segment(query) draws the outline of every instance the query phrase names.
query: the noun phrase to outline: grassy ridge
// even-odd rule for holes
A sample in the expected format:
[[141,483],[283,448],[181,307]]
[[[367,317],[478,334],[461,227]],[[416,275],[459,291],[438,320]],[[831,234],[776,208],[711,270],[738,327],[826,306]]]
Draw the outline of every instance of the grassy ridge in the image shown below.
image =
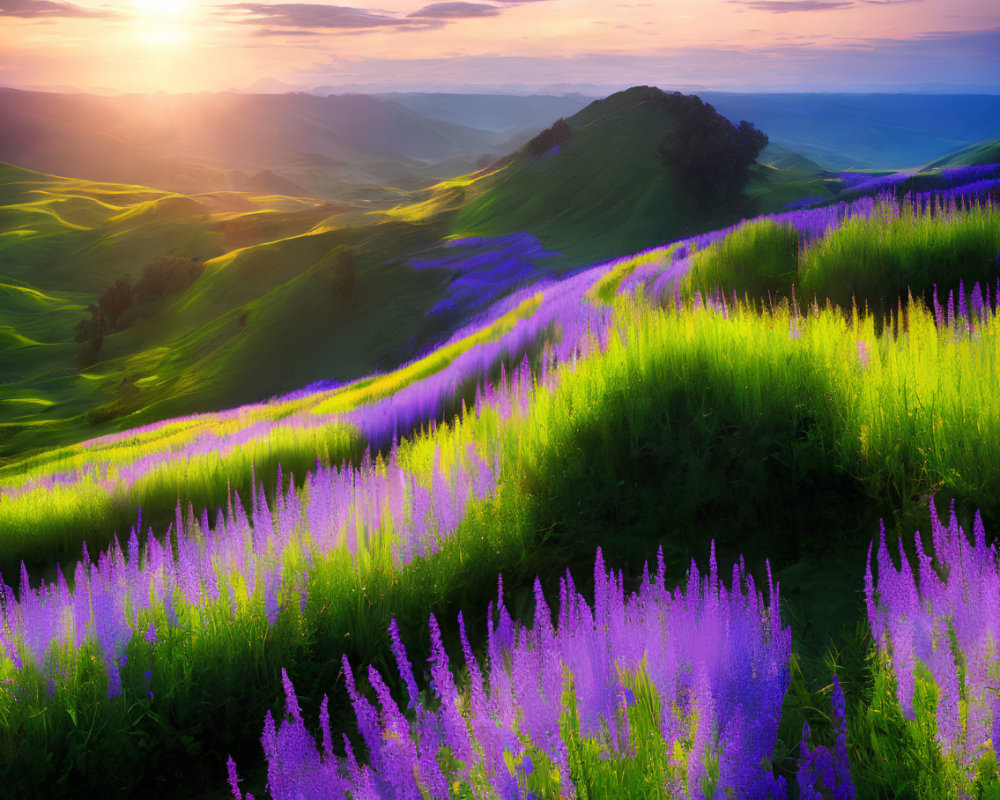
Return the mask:
[[943,158],[936,160],[927,166],[927,169],[969,166],[1000,163],[1000,140],[992,139],[962,148]]
[[497,340],[538,308],[538,298],[529,299],[499,319],[396,371],[333,389],[214,415],[204,415],[88,442],[0,470],[0,571],[15,574],[20,561],[51,573],[53,558],[69,566],[78,558],[83,541],[89,542],[91,549],[106,547],[116,532],[123,537],[142,511],[146,526],[165,527],[172,519],[178,499],[199,509],[223,507],[234,491],[248,497],[259,483],[272,487],[279,469],[300,479],[321,460],[333,464],[358,461],[369,443],[350,420],[338,415],[388,397],[438,372],[480,343]]

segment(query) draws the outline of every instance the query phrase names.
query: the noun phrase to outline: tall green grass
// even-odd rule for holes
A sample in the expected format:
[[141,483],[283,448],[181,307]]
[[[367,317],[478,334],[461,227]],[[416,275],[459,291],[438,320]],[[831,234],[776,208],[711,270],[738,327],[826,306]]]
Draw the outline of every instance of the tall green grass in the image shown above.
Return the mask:
[[[878,513],[917,513],[930,490],[981,506],[988,526],[1000,519],[1000,447],[980,432],[997,428],[1000,395],[994,390],[999,326],[992,318],[971,334],[954,329],[939,330],[917,300],[909,308],[897,338],[889,325],[876,337],[872,320],[819,309],[797,318],[785,304],[766,314],[742,307],[731,309],[728,318],[709,310],[657,310],[629,297],[617,300],[614,330],[605,350],[564,366],[552,388],[536,392],[526,415],[503,422],[492,412],[470,415],[402,444],[401,461],[427,470],[436,444],[450,452],[470,444],[501,457],[496,497],[472,510],[454,538],[435,555],[397,570],[379,537],[354,560],[343,551],[307,568],[304,612],[292,601],[275,628],[267,628],[261,603],[213,625],[173,630],[153,668],[151,699],[146,695],[142,642],[132,642],[122,701],[102,697],[101,676],[82,670],[50,700],[45,686],[17,675],[16,702],[9,692],[3,704],[0,773],[9,781],[30,779],[35,786],[64,779],[80,791],[105,789],[113,768],[134,780],[128,791],[160,787],[158,780],[189,787],[225,751],[252,761],[261,709],[278,696],[278,666],[285,666],[309,698],[336,682],[336,665],[346,651],[353,662],[383,664],[389,657],[385,629],[394,616],[411,642],[422,637],[429,606],[442,618],[485,607],[497,572],[504,572],[515,612],[530,601],[530,576],[540,571],[548,585],[565,568],[591,560],[600,542],[610,562],[636,571],[638,559],[660,543],[678,574],[711,535],[719,535],[722,559],[746,551],[751,569],[774,557],[780,575],[786,570],[792,584],[791,603],[813,609],[845,602],[843,597],[808,599],[806,582],[794,576],[801,563],[833,565],[851,553],[860,565]],[[850,620],[852,588],[861,571],[831,586],[848,598],[840,610]],[[146,741],[159,759],[148,765],[133,741]],[[859,357],[858,341],[870,346],[867,365]]]
[[1000,276],[1000,207],[993,204],[976,205],[966,210],[933,206],[920,210],[907,201],[879,201],[870,216],[853,216],[823,236],[803,246],[793,222],[778,223],[766,218],[746,223],[695,255],[685,286],[687,294],[718,292],[767,301],[779,297],[790,298],[794,286],[800,302],[830,303],[849,310],[853,303],[878,315],[894,310],[909,292],[930,302],[936,284],[942,304],[959,283],[990,282]]
[[994,281],[999,271],[996,259],[1000,251],[1000,206],[976,206],[965,212],[946,211],[917,212],[906,202],[899,206],[884,203],[872,219],[855,218],[847,221],[837,230],[804,250],[799,268],[800,296],[804,299],[830,300],[839,306],[850,307],[852,299],[860,305],[867,303],[871,311],[881,313],[896,306],[897,298],[909,292],[924,296],[929,304],[934,284],[941,291],[956,289],[960,280],[970,283]]
[[698,291],[705,295],[713,293],[722,288],[728,296],[734,293],[740,298],[769,299],[788,298],[797,278],[800,236],[792,226],[777,223],[769,219],[741,225],[718,242],[694,255],[686,287],[689,292]]

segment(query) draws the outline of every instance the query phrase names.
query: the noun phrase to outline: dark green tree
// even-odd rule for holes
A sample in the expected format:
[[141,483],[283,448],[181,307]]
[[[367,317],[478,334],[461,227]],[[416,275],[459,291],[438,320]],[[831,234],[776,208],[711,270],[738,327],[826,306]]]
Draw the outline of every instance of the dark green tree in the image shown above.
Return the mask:
[[529,154],[534,158],[538,158],[548,152],[554,147],[569,141],[572,136],[572,130],[569,125],[564,119],[560,118],[549,128],[543,131],[530,140],[526,146]]
[[203,266],[197,260],[175,256],[163,256],[145,267],[135,288],[135,300],[140,303],[148,302],[164,295],[183,290],[194,283],[203,272]]
[[120,278],[111,286],[106,289],[99,300],[100,316],[106,321],[109,328],[113,329],[124,312],[133,305],[135,294],[133,283],[129,277]]
[[673,118],[673,128],[663,139],[660,146],[660,154],[664,164],[673,168],[679,180],[698,202],[705,205],[714,200],[727,201],[741,193],[749,178],[750,168],[769,141],[768,137],[751,123],[742,120],[737,127],[697,96],[685,96],[676,94],[663,96],[661,103]]
[[97,305],[92,304],[87,307],[90,314],[90,318],[82,320],[78,323],[75,329],[75,342],[80,343],[92,340],[98,340],[98,348],[103,337],[104,329],[103,319]]
[[75,328],[75,341],[81,345],[78,351],[76,360],[78,369],[82,370],[95,364],[99,359],[105,331],[105,322],[98,305],[90,304],[88,309],[91,315],[89,319],[81,320]]

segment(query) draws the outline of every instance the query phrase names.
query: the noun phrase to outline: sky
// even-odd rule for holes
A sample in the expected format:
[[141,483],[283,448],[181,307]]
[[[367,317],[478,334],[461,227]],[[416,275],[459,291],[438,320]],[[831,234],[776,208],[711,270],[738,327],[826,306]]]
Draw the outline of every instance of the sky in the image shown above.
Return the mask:
[[0,85],[24,88],[68,88],[116,92],[153,91],[179,92],[328,87],[330,91],[609,91],[640,83],[681,90],[784,91],[977,91],[1000,94],[1000,0],[382,0],[350,6],[313,2],[158,0],[0,0]]

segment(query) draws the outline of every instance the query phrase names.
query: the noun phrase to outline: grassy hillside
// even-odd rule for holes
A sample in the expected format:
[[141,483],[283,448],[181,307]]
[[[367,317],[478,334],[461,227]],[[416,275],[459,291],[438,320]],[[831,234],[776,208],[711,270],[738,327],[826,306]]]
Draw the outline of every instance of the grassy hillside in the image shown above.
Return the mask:
[[761,167],[754,172],[743,198],[701,209],[679,183],[672,169],[662,165],[658,147],[673,125],[672,118],[658,106],[659,90],[636,87],[591,104],[567,120],[574,133],[569,142],[537,159],[522,150],[502,169],[470,188],[470,198],[453,223],[454,232],[492,235],[524,229],[539,237],[546,245],[583,263],[588,258],[609,258],[730,224],[745,216],[779,209],[789,202],[811,196],[829,197],[831,193],[823,181],[809,173],[809,163],[803,159],[784,167]]
[[1000,163],[1000,139],[992,139],[967,146],[945,156],[927,165],[926,169],[962,167],[974,166]]
[[[399,363],[446,336],[507,292],[550,274],[728,225],[752,213],[777,211],[799,201],[823,202],[835,198],[842,184],[819,174],[814,162],[774,145],[763,153],[742,194],[717,202],[699,203],[660,157],[659,146],[674,124],[658,90],[640,86],[588,105],[568,120],[573,136],[559,147],[536,158],[526,148],[492,167],[408,193],[385,188],[381,205],[364,200],[340,204],[246,191],[221,191],[181,194],[132,185],[100,184],[0,166],[0,211],[4,323],[0,331],[0,400],[7,412],[0,426],[0,459],[175,415],[232,406],[287,392],[318,380],[344,381]],[[107,289],[124,276],[136,281],[147,267],[165,256],[196,260],[201,276],[187,288],[129,308],[87,356],[74,334]],[[362,136],[374,102],[355,97],[361,113],[351,137]],[[256,183],[265,189],[285,187],[281,175],[261,172]],[[277,133],[241,133],[244,149]],[[206,128],[176,134],[184,141],[207,137]],[[237,117],[256,102],[249,98],[228,109]],[[370,148],[395,148],[387,132]],[[406,147],[433,146],[430,133]],[[81,106],[77,123],[90,119]]]
[[[0,320],[0,403],[6,412],[0,425],[0,457],[88,437],[107,430],[194,411],[220,408],[289,391],[319,379],[346,380],[414,355],[419,345],[447,332],[441,320],[423,317],[444,295],[442,272],[410,270],[399,257],[437,242],[443,232],[434,222],[376,222],[363,214],[309,200],[231,192],[186,196],[139,187],[65,179],[5,166],[0,171]],[[196,260],[203,272],[190,287],[129,308],[106,334],[95,357],[81,362],[82,344],[74,339],[77,325],[90,317],[89,309],[114,282],[126,275],[137,281],[145,268],[165,256]],[[355,217],[367,221],[363,227],[350,224]]]
[[[763,221],[598,266],[550,284],[526,288],[459,333],[445,346],[395,372],[266,403],[139,428],[11,465],[0,476],[0,534],[7,560],[28,552],[48,567],[49,583],[5,591],[0,639],[0,775],[10,791],[23,796],[223,796],[229,755],[258,797],[267,781],[310,781],[304,792],[350,773],[338,733],[348,733],[360,761],[394,742],[403,752],[381,762],[371,758],[379,781],[408,758],[410,726],[424,724],[391,705],[408,694],[427,714],[450,708],[449,739],[432,739],[449,787],[484,789],[497,774],[463,772],[453,733],[481,710],[472,657],[514,648],[525,636],[486,610],[498,599],[513,618],[545,636],[534,658],[517,661],[509,700],[495,712],[513,715],[510,763],[502,764],[524,795],[530,780],[543,798],[583,793],[586,786],[645,786],[646,793],[697,796],[688,776],[713,775],[724,788],[745,776],[803,782],[798,744],[807,720],[814,744],[842,747],[858,797],[987,795],[1000,781],[987,732],[1000,709],[979,705],[997,656],[987,647],[983,671],[961,667],[983,653],[971,650],[974,600],[949,610],[927,558],[916,562],[940,606],[929,602],[900,616],[884,549],[874,565],[893,643],[907,635],[906,620],[933,607],[942,619],[912,632],[952,631],[935,645],[916,643],[913,709],[892,682],[906,672],[891,666],[883,635],[867,627],[864,556],[884,519],[891,549],[955,499],[954,531],[972,529],[975,508],[994,537],[1000,518],[1000,448],[980,432],[1000,425],[996,372],[1000,348],[997,295],[970,286],[981,265],[935,273],[943,288],[962,278],[978,301],[929,309],[916,297],[888,320],[820,302],[808,309],[782,302],[766,308],[714,294],[676,301],[678,280],[741,253],[741,272],[766,281],[772,266],[753,241],[763,240]],[[665,604],[642,637],[613,634],[609,603],[594,599],[594,615],[559,613],[550,627],[583,626],[578,647],[594,657],[573,668],[574,691],[561,692],[571,650],[555,648],[542,606],[628,591],[654,574]],[[834,274],[840,254],[869,249],[883,232],[889,208],[867,214],[861,204],[816,233],[828,210],[806,212],[782,221],[813,269]],[[885,252],[917,253],[929,238],[974,239],[997,227],[995,208],[970,211],[953,201],[942,212],[910,205]],[[324,693],[325,724],[335,733],[320,770],[319,756],[301,770]],[[827,712],[834,671],[846,695],[847,729],[835,729]],[[286,283],[291,302],[302,303],[331,262]],[[62,579],[54,565],[87,540],[92,559]],[[267,752],[275,724],[307,721],[311,728]],[[343,657],[381,713],[345,691]],[[686,646],[708,632],[732,631],[730,646],[701,649]],[[922,546],[944,558],[950,536],[937,524]],[[392,620],[414,664],[432,663],[409,674],[388,629]],[[441,648],[465,655],[468,671],[449,669]],[[976,523],[976,562],[995,572]],[[684,642],[642,667],[655,642]],[[577,581],[558,602],[560,577],[568,567]],[[133,536],[118,522],[144,506]],[[560,768],[557,740],[573,754]],[[642,570],[662,547],[663,566]]]

